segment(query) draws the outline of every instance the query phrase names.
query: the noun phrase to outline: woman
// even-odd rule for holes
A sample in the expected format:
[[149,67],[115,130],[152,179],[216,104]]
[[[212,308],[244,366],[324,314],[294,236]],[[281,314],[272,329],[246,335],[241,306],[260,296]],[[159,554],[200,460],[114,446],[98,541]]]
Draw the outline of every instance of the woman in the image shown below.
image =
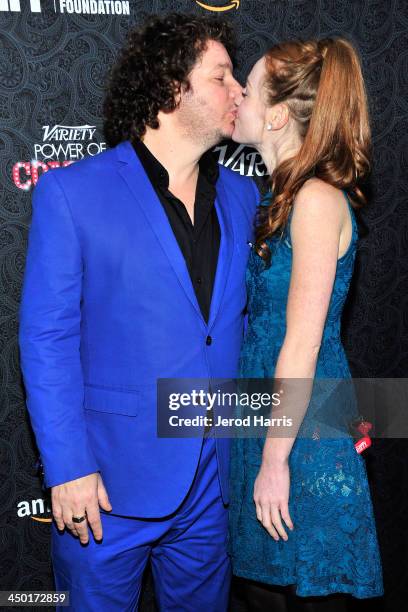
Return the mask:
[[[356,251],[357,229],[353,208],[365,202],[358,185],[368,172],[370,136],[365,90],[359,60],[351,44],[342,39],[321,41],[289,42],[272,47],[252,68],[239,106],[233,140],[254,146],[261,154],[271,176],[271,191],[258,210],[254,243],[247,268],[248,326],[240,358],[240,378],[312,379],[351,379],[340,337],[340,316],[350,283]],[[245,578],[251,610],[290,610],[292,599],[303,610],[346,610],[347,594],[362,598],[378,596],[383,592],[380,560],[364,460],[357,453],[350,435],[331,439],[317,434],[292,437],[241,438],[233,441],[231,468],[232,493],[230,543],[234,574]],[[307,414],[307,397],[301,415]]]

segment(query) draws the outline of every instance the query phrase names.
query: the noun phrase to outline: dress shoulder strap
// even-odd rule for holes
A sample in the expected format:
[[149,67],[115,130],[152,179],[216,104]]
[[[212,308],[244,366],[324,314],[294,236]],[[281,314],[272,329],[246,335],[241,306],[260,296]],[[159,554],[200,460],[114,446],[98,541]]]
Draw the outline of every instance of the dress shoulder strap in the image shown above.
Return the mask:
[[350,213],[352,224],[353,230],[353,234],[358,235],[358,229],[356,217],[355,212],[352,205],[349,197],[346,191],[343,188],[342,192],[347,202]]

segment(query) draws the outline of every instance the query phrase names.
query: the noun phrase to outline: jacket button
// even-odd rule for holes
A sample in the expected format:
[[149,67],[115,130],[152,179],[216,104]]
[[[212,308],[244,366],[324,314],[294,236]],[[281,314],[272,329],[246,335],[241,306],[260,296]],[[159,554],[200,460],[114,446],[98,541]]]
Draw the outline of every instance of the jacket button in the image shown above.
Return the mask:
[[206,345],[208,346],[212,344],[212,338],[211,336],[207,336],[206,341]]

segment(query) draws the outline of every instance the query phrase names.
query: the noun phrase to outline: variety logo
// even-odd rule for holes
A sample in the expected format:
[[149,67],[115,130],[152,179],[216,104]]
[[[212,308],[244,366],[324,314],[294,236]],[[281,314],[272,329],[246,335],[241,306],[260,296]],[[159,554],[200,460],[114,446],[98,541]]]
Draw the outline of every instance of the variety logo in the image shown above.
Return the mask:
[[43,142],[34,144],[34,152],[36,161],[40,156],[46,160],[52,158],[62,158],[73,161],[82,158],[86,155],[94,155],[105,149],[105,143],[100,144],[96,142],[92,142],[97,127],[91,125],[75,126],[57,125],[50,128],[50,126],[43,126]]
[[17,505],[17,516],[20,518],[30,517],[34,521],[45,523],[52,523],[51,509],[48,504],[42,497],[38,499],[20,501]]
[[12,172],[12,178],[15,185],[20,189],[27,191],[37,183],[40,174],[53,168],[69,165],[86,156],[93,156],[106,150],[106,142],[99,143],[93,140],[96,130],[96,126],[89,125],[71,126],[57,124],[53,126],[43,126],[43,138],[42,142],[34,144],[34,158],[30,161],[20,161],[14,164]]
[[199,0],[195,0],[198,5],[206,10],[214,12],[222,12],[230,10],[234,8],[237,10],[239,8],[240,4],[240,0],[232,0],[228,3],[220,6],[213,6],[206,3],[202,2]]
[[[53,0],[54,12],[64,13],[87,14],[110,15],[130,15],[129,0]],[[0,0],[0,11],[10,11],[21,12],[21,3],[29,2],[31,12],[41,12],[41,0]]]
[[228,168],[243,175],[251,177],[255,175],[259,177],[263,176],[267,174],[266,168],[259,153],[255,150],[249,148],[242,144],[231,151],[233,144],[226,144],[214,147],[214,152],[220,153],[219,154],[218,164],[219,163]]

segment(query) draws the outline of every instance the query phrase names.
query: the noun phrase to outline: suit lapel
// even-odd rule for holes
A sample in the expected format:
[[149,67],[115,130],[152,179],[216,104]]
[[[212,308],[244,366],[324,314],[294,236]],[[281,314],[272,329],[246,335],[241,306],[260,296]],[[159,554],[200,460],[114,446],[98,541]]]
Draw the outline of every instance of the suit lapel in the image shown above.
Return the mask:
[[221,237],[219,253],[211,303],[209,321],[209,329],[213,326],[221,305],[222,300],[225,290],[232,259],[233,247],[232,222],[231,219],[231,210],[229,205],[228,194],[221,181],[221,168],[220,170],[220,176],[217,182],[217,195],[215,203],[221,232]]
[[[207,325],[202,315],[184,258],[162,205],[143,168],[130,141],[125,141],[116,146],[117,156],[120,163],[118,171],[137,201],[175,272],[182,287],[195,309],[203,325],[207,330]],[[217,195],[215,203],[221,232],[221,239],[209,317],[208,329],[213,325],[221,304],[231,263],[233,244],[231,216],[227,193],[219,179],[217,183]]]

